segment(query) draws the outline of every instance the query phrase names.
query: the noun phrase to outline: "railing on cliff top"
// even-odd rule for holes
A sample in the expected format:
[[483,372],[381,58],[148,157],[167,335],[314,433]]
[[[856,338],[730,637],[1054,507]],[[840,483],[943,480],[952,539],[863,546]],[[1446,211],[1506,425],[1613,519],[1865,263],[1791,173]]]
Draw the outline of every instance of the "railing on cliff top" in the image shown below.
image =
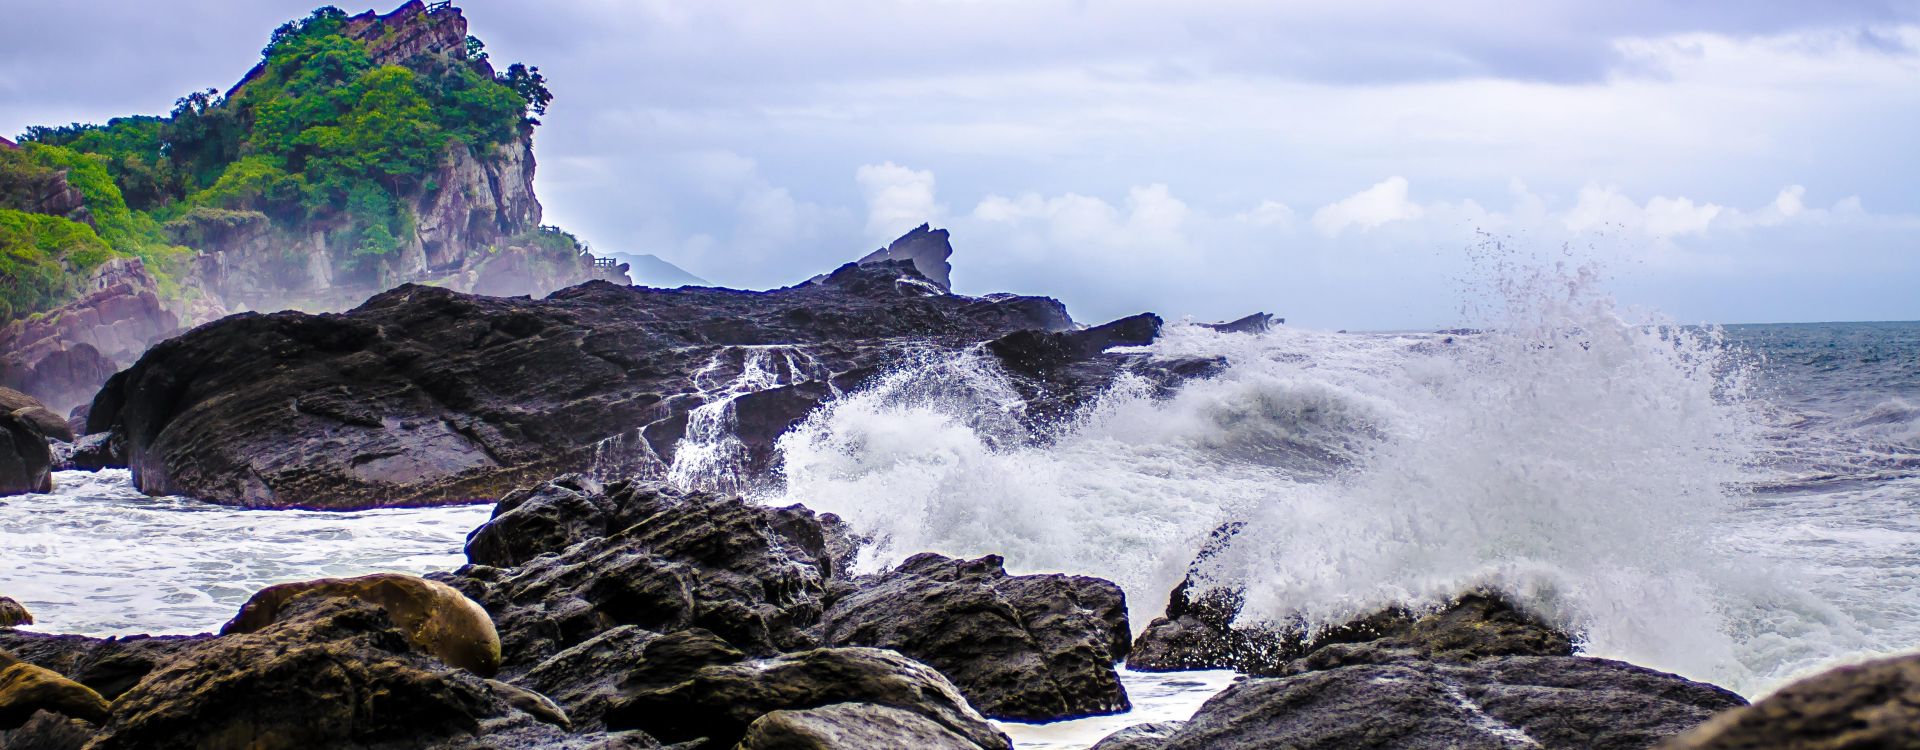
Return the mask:
[[617,261],[612,258],[606,258],[596,257],[593,259],[594,267],[598,269],[611,269],[617,266]]

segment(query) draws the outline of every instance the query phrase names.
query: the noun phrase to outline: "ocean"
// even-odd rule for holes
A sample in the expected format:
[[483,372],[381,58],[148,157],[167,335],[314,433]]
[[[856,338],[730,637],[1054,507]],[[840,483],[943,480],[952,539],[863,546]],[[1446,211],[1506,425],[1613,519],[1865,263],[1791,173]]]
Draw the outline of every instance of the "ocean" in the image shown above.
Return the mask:
[[[1605,297],[1571,283],[1511,297],[1491,326],[1452,332],[1344,333],[1284,327],[1247,335],[1173,322],[1154,345],[1130,351],[1158,358],[1221,358],[1224,371],[1168,393],[1125,379],[1076,418],[1033,434],[1019,418],[1019,399],[986,358],[967,355],[909,362],[820,409],[780,441],[785,484],[763,498],[838,513],[875,540],[860,565],[876,570],[922,550],[957,555],[1003,554],[1014,573],[1062,571],[1110,578],[1126,588],[1136,630],[1158,614],[1206,534],[1229,520],[1246,524],[1230,548],[1198,572],[1203,580],[1247,588],[1246,616],[1328,625],[1394,602],[1435,604],[1470,586],[1496,586],[1577,635],[1583,653],[1635,662],[1758,696],[1809,671],[1920,646],[1920,322],[1683,326],[1621,311]],[[133,492],[126,471],[58,473],[55,493],[0,499],[0,593],[23,600],[47,633],[191,633],[217,629],[255,589],[274,582],[382,570],[418,572],[458,566],[465,534],[489,515],[485,506],[336,513],[239,510]],[[1182,718],[1232,677],[1215,673],[1126,676],[1141,706],[1133,715],[1042,726],[1008,725],[1022,747],[1079,747],[1134,721]]]

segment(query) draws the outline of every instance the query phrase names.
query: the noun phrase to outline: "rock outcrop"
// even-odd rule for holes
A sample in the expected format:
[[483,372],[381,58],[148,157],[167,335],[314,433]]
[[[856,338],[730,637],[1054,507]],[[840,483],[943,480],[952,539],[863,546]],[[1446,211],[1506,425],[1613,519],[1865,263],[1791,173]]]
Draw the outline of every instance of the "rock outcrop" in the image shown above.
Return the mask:
[[[540,548],[533,538],[555,545],[565,540],[526,526],[499,526],[515,514],[506,512],[473,534],[472,559],[505,563],[519,559],[519,567],[501,568],[472,565],[441,578],[483,604],[494,618],[502,640],[508,674],[514,674],[619,626],[633,626],[656,634],[701,628],[748,654],[766,655],[818,645],[812,630],[820,620],[826,588],[836,569],[828,532],[812,512],[800,507],[770,508],[731,497],[664,491],[655,484],[622,482],[583,502],[610,508],[620,530],[603,536],[587,536],[553,553],[521,560],[523,554]],[[525,544],[490,545],[481,542],[509,534],[514,528],[533,531]],[[492,557],[485,553],[505,548],[518,551],[509,557]]]
[[258,632],[213,638],[153,671],[115,700],[112,720],[92,739],[91,748],[290,748],[381,744],[418,746],[482,732],[485,721],[526,712],[515,705],[528,701],[519,689],[496,684],[413,651],[382,607],[351,599],[308,597],[295,602],[293,612]]
[[951,292],[951,266],[949,259],[953,253],[947,229],[932,229],[929,224],[923,224],[887,245],[861,258],[856,262],[862,265],[886,261],[910,261],[918,272],[942,292]]
[[1661,746],[1662,750],[1840,750],[1844,748],[1910,748],[1920,746],[1920,655],[1908,655],[1841,667],[1787,685],[1750,706],[1726,711],[1700,727]]
[[838,750],[844,748],[913,748],[917,750],[977,750],[979,746],[933,721],[911,711],[868,703],[840,703],[812,709],[772,711],[753,721],[739,745],[739,750]]
[[[664,476],[686,434],[707,442],[708,475],[763,476],[776,438],[820,402],[900,356],[900,345],[957,348],[1025,329],[1060,330],[1072,324],[1058,303],[1044,298],[919,295],[897,282],[920,279],[904,262],[842,267],[824,282],[762,293],[700,288],[661,290],[589,282],[538,301],[473,296],[430,287],[402,286],[342,315],[235,315],[167,341],[108,382],[90,409],[88,432],[118,432],[139,489],[254,507],[359,507],[453,502],[498,496],[514,487],[571,471]],[[730,421],[731,437],[714,427]]]
[[46,668],[22,661],[4,651],[0,651],[0,731],[20,728],[38,711],[47,711],[97,724],[104,723],[108,718],[110,710],[108,702],[97,692]]
[[1434,661],[1406,651],[1335,645],[1314,658],[1291,664],[1285,677],[1244,680],[1209,700],[1190,720],[1171,730],[1117,738],[1111,746],[1140,750],[1191,750],[1232,747],[1342,748],[1379,747],[1438,750],[1461,747],[1563,750],[1640,750],[1698,725],[1716,712],[1745,704],[1743,699],[1727,690],[1615,661],[1565,656],[1498,656],[1467,662]]
[[27,393],[62,415],[90,401],[101,385],[117,370],[135,361],[149,346],[180,330],[178,317],[162,303],[156,280],[138,257],[109,260],[96,270],[85,294],[41,316],[13,321],[0,332],[0,385]]
[[32,422],[11,413],[0,414],[0,496],[25,493],[50,492],[52,488],[52,467],[53,455],[46,435]]
[[1125,711],[1132,707],[1113,667],[1126,655],[1129,637],[1124,594],[1116,585],[1100,579],[1060,575],[1009,576],[997,555],[966,561],[928,553],[914,556],[890,572],[845,583],[851,591],[838,598],[823,616],[822,639],[825,645],[887,647],[933,667],[952,680],[975,708],[993,718],[1034,721]]
[[[981,750],[1010,750],[1011,742],[968,704],[948,681],[937,672],[891,651],[863,648],[825,648],[734,664],[702,667],[680,682],[635,690],[612,707],[606,716],[609,727],[640,729],[665,742],[684,742],[705,738],[698,748],[716,750],[733,747],[745,738],[752,725],[775,711],[808,709],[851,703],[887,707],[915,715]],[[867,732],[893,731],[889,728],[868,726]],[[842,722],[854,718],[842,713]]]

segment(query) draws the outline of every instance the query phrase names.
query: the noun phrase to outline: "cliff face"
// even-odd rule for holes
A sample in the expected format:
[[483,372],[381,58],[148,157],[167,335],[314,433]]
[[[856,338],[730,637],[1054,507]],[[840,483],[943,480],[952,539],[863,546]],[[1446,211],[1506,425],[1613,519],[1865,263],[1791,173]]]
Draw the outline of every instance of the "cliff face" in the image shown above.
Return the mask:
[[[175,240],[201,250],[194,278],[230,311],[294,309],[313,312],[345,310],[382,291],[404,283],[420,283],[485,294],[538,296],[596,278],[624,284],[625,277],[618,267],[597,266],[583,248],[536,240],[543,209],[534,194],[535,163],[530,129],[524,129],[518,138],[476,151],[458,142],[450,143],[426,186],[399,197],[414,219],[412,236],[404,237],[395,257],[381,264],[364,263],[327,237],[333,226],[324,221],[295,233],[264,218],[226,212],[190,221],[177,229]],[[467,58],[467,22],[459,8],[411,0],[388,14],[362,13],[346,20],[343,33],[364,43],[376,65],[416,65],[426,58],[449,58],[492,72],[486,61]],[[227,92],[231,101],[266,71],[258,65]]]
[[91,400],[99,385],[119,369],[133,363],[151,344],[179,331],[178,318],[162,304],[154,278],[137,257],[111,260],[97,270],[85,295],[44,315],[16,321],[0,331],[0,385],[25,392],[62,415]]

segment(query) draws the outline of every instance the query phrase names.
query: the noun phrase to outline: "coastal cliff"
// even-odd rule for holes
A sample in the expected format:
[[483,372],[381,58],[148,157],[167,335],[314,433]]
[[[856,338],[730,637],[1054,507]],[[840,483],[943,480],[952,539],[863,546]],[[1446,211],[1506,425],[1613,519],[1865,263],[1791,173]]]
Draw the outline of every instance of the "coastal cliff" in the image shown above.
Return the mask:
[[626,283],[625,266],[596,259],[568,232],[541,224],[542,208],[534,192],[533,131],[551,98],[538,69],[516,64],[498,72],[458,7],[410,1],[388,13],[345,14],[329,6],[275,31],[258,64],[222,95],[209,90],[182,97],[170,115],[115,118],[106,124],[30,128],[19,144],[0,144],[0,243],[8,250],[4,332],[0,332],[0,384],[24,390],[61,409],[80,404],[114,371],[131,364],[147,347],[186,327],[242,311],[339,311],[400,284],[422,284],[481,294],[537,296],[594,279]]

